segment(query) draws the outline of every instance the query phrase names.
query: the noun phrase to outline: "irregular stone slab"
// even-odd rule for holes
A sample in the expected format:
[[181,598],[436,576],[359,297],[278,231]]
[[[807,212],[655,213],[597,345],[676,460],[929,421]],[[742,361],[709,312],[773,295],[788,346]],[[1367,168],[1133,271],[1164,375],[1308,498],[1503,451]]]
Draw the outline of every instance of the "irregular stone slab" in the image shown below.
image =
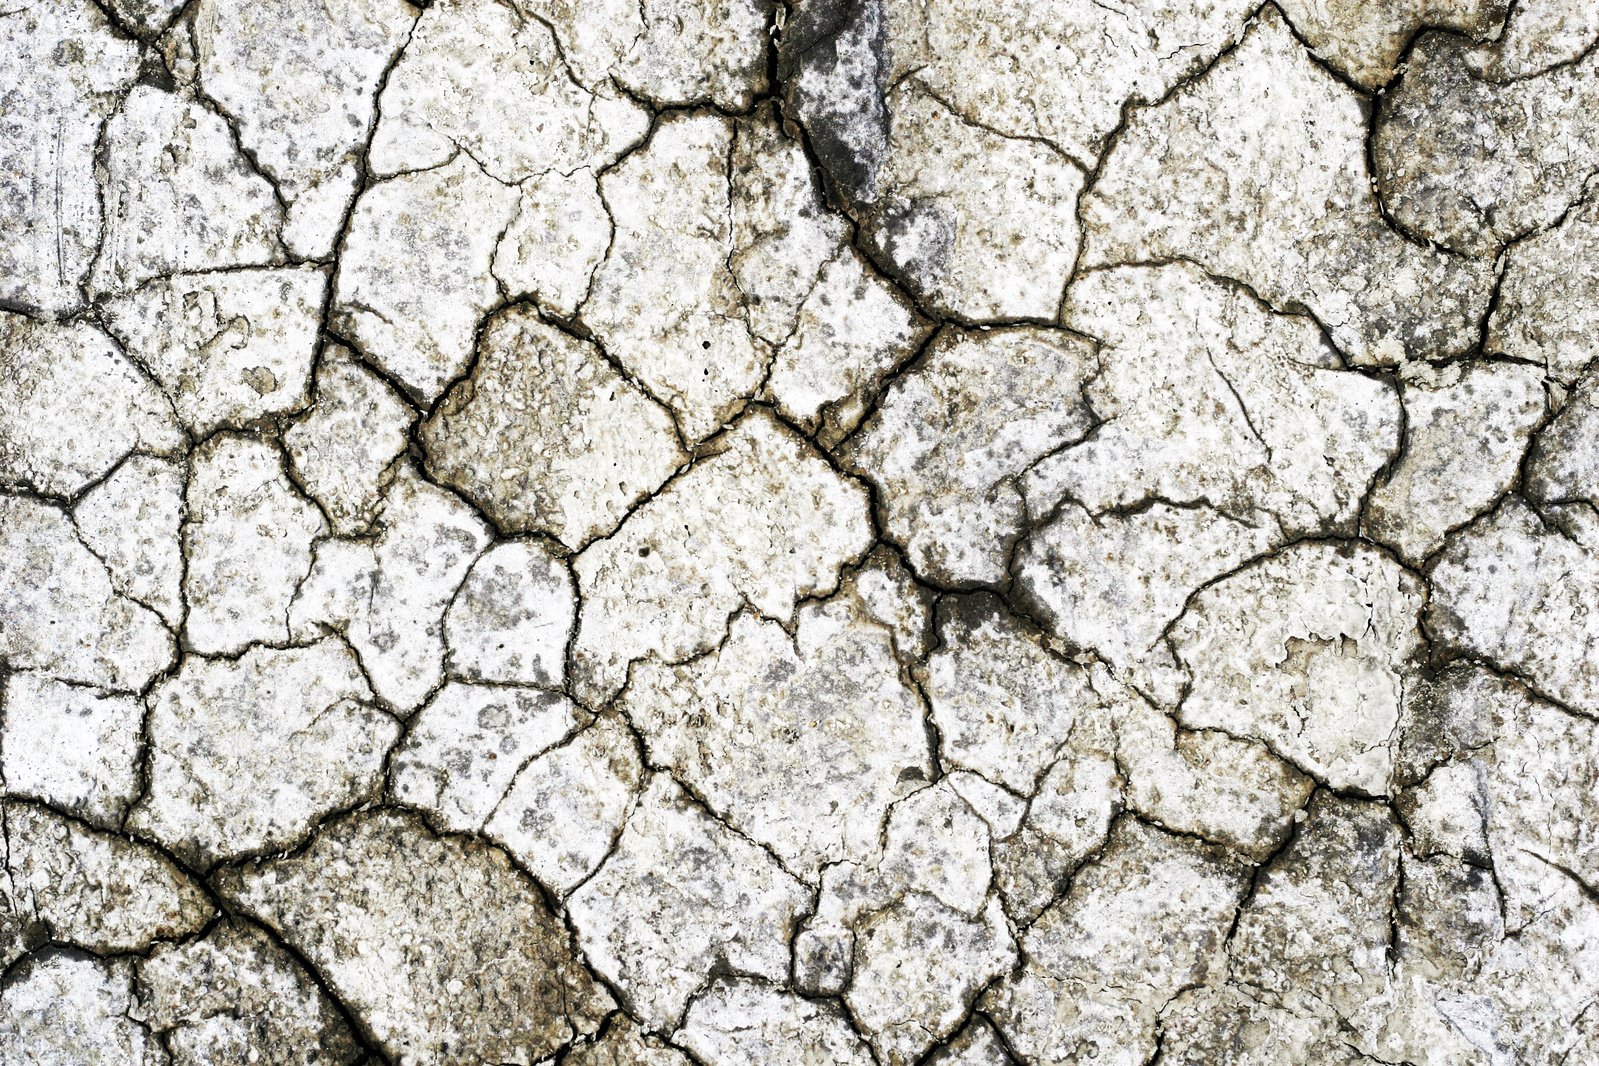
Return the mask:
[[1312,1015],[1331,1010],[1339,1017],[1351,1017],[1368,996],[1383,992],[1388,981],[1387,950],[1391,939],[1390,910],[1399,873],[1398,854],[1401,830],[1393,815],[1381,805],[1318,795],[1288,847],[1257,878],[1250,899],[1241,906],[1230,946],[1231,974],[1235,980],[1267,990],[1280,1002]]
[[1088,727],[1075,730],[1071,744],[1064,746],[1028,799],[1007,801],[1004,820],[992,820],[995,882],[1009,917],[1019,928],[1030,924],[1059,897],[1063,881],[1106,845],[1116,813],[1127,804],[1114,738],[1102,723],[1084,723]]
[[994,897],[993,840],[987,823],[966,799],[952,776],[895,803],[880,838],[880,847],[864,861],[833,864],[824,869],[816,910],[795,942],[795,974],[799,987],[812,994],[843,994],[853,1017],[881,1060],[897,1064],[916,1061],[937,1042],[950,1036],[968,1015],[977,993],[1015,963],[1015,946],[998,897]]
[[532,298],[536,304],[564,317],[572,317],[591,289],[594,272],[604,258],[612,238],[613,229],[593,168],[581,167],[569,174],[551,170],[523,181],[518,213],[501,238],[491,266],[496,280],[511,298]]
[[4,805],[5,878],[0,893],[0,925],[8,915],[20,919],[30,947],[46,941],[72,945],[101,954],[146,952],[155,941],[178,939],[196,933],[214,913],[205,893],[164,856],[123,836],[93,830],[43,807],[10,801]]
[[537,756],[566,738],[578,725],[573,703],[558,694],[520,689],[458,684],[451,682],[417,715],[390,764],[390,790],[400,802],[432,814],[442,828],[463,833],[480,830],[512,785],[519,771]]
[[[1099,179],[1084,199],[1085,267],[1176,257],[1192,260],[1208,271],[1245,282],[1278,309],[1306,308],[1327,328],[1334,343],[1356,363],[1394,364],[1406,352],[1419,356],[1452,356],[1473,347],[1492,283],[1492,267],[1410,244],[1384,222],[1367,181],[1363,103],[1311,60],[1275,9],[1267,8],[1238,47],[1158,107],[1136,113],[1103,162]],[[1218,216],[1231,220],[1224,232],[1214,229]],[[1368,277],[1385,278],[1383,285],[1368,285]]]
[[869,1034],[881,1061],[898,1066],[920,1061],[921,1056],[964,1020],[973,997],[1012,967],[1016,954],[998,899],[991,902],[980,920],[953,913],[939,901],[913,893],[900,906],[874,916],[857,927],[856,948],[847,1000],[860,1023]]
[[1518,673],[1541,692],[1590,714],[1599,714],[1599,617],[1588,607],[1599,584],[1599,554],[1549,525],[1524,503],[1511,496],[1492,514],[1467,527],[1442,553],[1432,572],[1433,593],[1427,616],[1429,632],[1438,640]]
[[0,630],[0,654],[14,670],[37,670],[61,680],[125,692],[139,690],[173,661],[175,641],[156,613],[115,592],[104,565],[77,540],[70,519],[54,507],[32,499],[0,494],[0,529],[6,532],[0,548],[0,614],[7,622]]
[[859,254],[846,246],[824,264],[813,286],[798,308],[791,333],[774,354],[766,387],[773,401],[788,419],[816,435],[821,446],[831,448],[858,426],[885,378],[923,345],[932,326],[914,312],[900,294],[869,269]]
[[602,166],[613,162],[625,148],[642,138],[648,125],[648,113],[607,84],[592,92],[572,77],[549,25],[536,18],[525,18],[515,6],[485,0],[450,0],[428,6],[417,22],[403,54],[385,83],[369,157],[374,172],[384,176],[441,165],[460,151],[494,177],[510,184],[551,170],[569,174],[580,166]]
[[1599,57],[1590,57],[1503,85],[1472,69],[1473,44],[1457,37],[1435,34],[1424,37],[1408,56],[1405,76],[1395,91],[1384,96],[1376,123],[1373,157],[1378,188],[1397,221],[1428,239],[1470,254],[1492,258],[1507,242],[1557,222],[1580,197],[1597,168],[1592,158],[1599,147],[1599,124],[1593,117],[1599,101]]
[[449,493],[422,480],[413,470],[403,469],[389,486],[376,522],[377,536],[370,540],[327,540],[318,545],[315,561],[290,610],[289,623],[293,640],[314,640],[321,632],[341,632],[360,658],[378,697],[404,713],[419,707],[444,679],[444,614],[473,563],[490,541],[489,530],[469,507]]
[[711,1066],[733,1066],[737,1063],[759,1062],[777,1066],[865,1066],[874,1060],[837,1007],[825,1001],[805,1000],[777,987],[748,978],[722,978],[694,1001],[676,1038],[682,1045]]
[[1489,320],[1484,345],[1486,352],[1542,363],[1549,377],[1569,387],[1599,356],[1599,244],[1599,198],[1591,198],[1573,209],[1561,225],[1518,242],[1507,250],[1500,297]]
[[553,892],[563,897],[579,886],[612,852],[638,797],[643,768],[632,733],[615,717],[602,718],[570,740],[533,759],[522,768],[482,829]]
[[940,310],[970,319],[1051,319],[1077,252],[1076,202],[1086,172],[1129,103],[1157,100],[1233,42],[1249,9],[1237,0],[1129,11],[1073,0],[1042,21],[1023,3],[972,4],[951,0],[930,3],[872,2],[842,8],[818,1],[800,4],[782,36],[779,63],[789,110],[805,124],[823,167],[854,210],[875,253],[913,290]]
[[762,0],[730,0],[716,5],[677,0],[531,0],[526,9],[553,27],[576,80],[592,87],[613,78],[631,93],[663,106],[708,103],[727,110],[748,109],[755,96],[767,90],[765,53],[770,6]]
[[0,721],[0,777],[9,795],[37,799],[100,826],[117,827],[128,805],[137,797],[140,787],[136,765],[144,710],[136,698],[63,683],[38,674],[13,673],[5,680],[3,701],[4,717]]
[[313,542],[328,530],[315,506],[301,497],[285,474],[283,454],[265,441],[231,434],[214,437],[194,452],[187,498],[192,501],[183,533],[187,564],[183,580],[186,605],[185,636],[192,649],[202,654],[233,654],[258,641],[281,643],[288,639],[288,609],[300,583],[311,569]]
[[324,348],[316,376],[316,403],[283,434],[284,446],[300,486],[320,506],[338,536],[351,536],[368,532],[376,518],[384,486],[384,475],[406,448],[413,411],[389,385],[358,362],[342,345],[330,344]]
[[1269,514],[1232,517],[1203,505],[1177,506],[1161,502],[1099,514],[1068,501],[1017,549],[1015,559],[1016,589],[1027,608],[1061,638],[1098,655],[1119,669],[1142,691],[1166,705],[1176,703],[1183,675],[1164,637],[1194,591],[1264,554],[1282,540],[1281,528]]
[[1483,41],[1498,33],[1511,6],[1507,0],[1308,0],[1285,0],[1279,5],[1291,24],[1304,37],[1314,54],[1365,89],[1376,90],[1391,82],[1408,42],[1422,26],[1448,29]]
[[292,0],[252,3],[241,0],[207,0],[196,7],[192,34],[198,70],[205,91],[235,119],[241,143],[273,181],[286,206],[283,240],[293,255],[316,259],[329,255],[359,182],[362,152],[374,119],[378,85],[416,23],[415,10],[402,0],[336,0],[332,3]]
[[1256,739],[1303,771],[1336,787],[1378,796],[1388,793],[1393,767],[1392,743],[1399,716],[1403,679],[1422,649],[1418,618],[1425,601],[1420,581],[1371,547],[1310,543],[1296,545],[1248,566],[1198,593],[1171,631],[1172,648],[1193,679],[1177,716],[1183,726]]
[[1530,0],[1513,5],[1503,31],[1492,45],[1475,51],[1467,59],[1474,72],[1488,79],[1502,82],[1535,77],[1558,65],[1573,63],[1583,58],[1599,38],[1599,12],[1581,0]]
[[1544,419],[1546,403],[1541,378],[1534,367],[1486,364],[1444,367],[1434,373],[1413,364],[1415,375],[1401,384],[1405,408],[1405,446],[1398,462],[1370,495],[1364,525],[1372,537],[1395,547],[1406,561],[1418,566],[1444,543],[1448,535],[1493,503],[1516,482],[1530,437]]
[[1084,402],[1083,387],[1100,370],[1094,347],[1075,335],[1054,331],[1011,329],[982,332],[947,331],[933,340],[924,359],[891,386],[880,408],[843,447],[843,461],[879,486],[887,529],[903,546],[914,570],[946,585],[999,584],[1004,580],[1011,546],[1026,525],[1026,508],[1015,481],[1033,464],[1055,450],[1081,439],[1094,424],[1094,411]]
[[745,603],[767,617],[788,621],[798,600],[833,588],[841,567],[868,549],[870,537],[866,495],[769,414],[755,411],[718,441],[718,449],[635,510],[616,534],[589,547],[574,561],[582,600],[578,635],[573,651],[573,690],[587,703],[603,702],[623,685],[629,664],[652,655],[669,662],[681,661],[715,645],[735,611]]
[[847,243],[847,221],[829,209],[795,130],[784,128],[776,105],[763,105],[753,116],[735,124],[729,167],[731,236],[734,249],[728,264],[744,297],[752,332],[771,345],[781,344],[794,330],[799,309],[817,284],[823,265]]
[[655,398],[670,408],[686,439],[699,442],[735,417],[759,386],[771,353],[753,334],[744,299],[729,265],[731,245],[729,161],[734,123],[715,114],[685,113],[662,117],[646,145],[601,177],[601,193],[616,229],[608,254],[594,275],[592,290],[579,315],[601,344]]
[[1337,369],[1337,358],[1312,320],[1275,314],[1243,289],[1212,279],[1190,263],[1109,269],[1082,276],[1067,292],[1062,322],[1100,341],[1100,373],[1085,388],[1086,401],[1102,424],[1084,441],[1051,454],[1030,470],[1023,481],[1030,512],[1042,513],[1063,497],[1078,501],[1095,512],[1133,507],[1152,499],[1180,506],[1199,503],[1233,517],[1268,511],[1291,536],[1350,521],[1375,475],[1400,447],[1401,415],[1393,391],[1379,381]]
[[1219,731],[1179,731],[1169,718],[1139,701],[1129,701],[1115,720],[1116,762],[1125,776],[1127,803],[1142,815],[1176,832],[1196,835],[1256,861],[1265,861],[1285,841],[1296,815],[1308,800],[1315,783],[1272,755],[1264,744],[1237,739]]
[[691,1060],[672,1047],[665,1044],[658,1038],[643,1032],[627,1015],[619,1012],[607,1020],[605,1031],[594,1043],[576,1047],[562,1059],[573,1066],[689,1066]]
[[632,1013],[651,1028],[675,1026],[696,989],[720,967],[780,982],[788,973],[788,941],[810,894],[766,853],[705,813],[664,773],[651,779],[609,859],[568,901],[568,910],[589,963],[620,991]]
[[[462,1064],[490,1061],[531,1066],[581,1034],[595,1031],[611,1003],[573,954],[566,931],[532,887],[500,853],[480,845],[432,835],[414,816],[377,811],[348,816],[326,827],[303,854],[230,873],[222,886],[312,963],[385,1054],[393,1060]],[[461,944],[476,945],[472,952],[460,953]]]
[[1599,376],[1589,375],[1568,398],[1565,406],[1539,436],[1527,474],[1527,492],[1532,498],[1548,503],[1586,501],[1599,508]]
[[1073,879],[1069,893],[1034,924],[1022,938],[1025,961],[1019,975],[1005,979],[984,1002],[1011,1047],[1032,1061],[1067,1061],[1093,1050],[1095,1061],[1129,1065],[1144,1062],[1157,1046],[1159,1011],[1179,990],[1202,982],[1224,963],[1224,940],[1239,899],[1249,882],[1246,870],[1219,851],[1127,820],[1120,823],[1102,856]]
[[239,154],[225,121],[192,97],[141,84],[131,91],[105,127],[105,234],[88,284],[95,293],[125,293],[154,277],[228,267],[267,265],[281,260],[282,209],[271,185]]
[[361,1058],[361,1047],[330,1000],[287,952],[272,942],[259,928],[235,919],[219,924],[205,938],[185,944],[160,944],[138,971],[138,991],[146,1025],[161,1037],[174,1066],[198,1066],[215,1063],[255,1063],[264,1066],[296,1066],[312,1061],[348,1066]]
[[[515,215],[518,192],[487,175],[466,153],[456,153],[451,160],[432,169],[398,175],[368,188],[357,201],[343,244],[330,321],[333,327],[417,400],[430,404],[468,365],[479,319],[496,301],[499,293],[490,269],[498,237]],[[449,255],[416,255],[418,248],[449,248]]]
[[939,1049],[927,1060],[930,1066],[1010,1066],[1014,1061],[1005,1049],[1001,1039],[991,1024],[978,1016],[955,1038]]
[[429,471],[473,499],[506,532],[547,532],[574,550],[611,531],[645,497],[656,489],[685,461],[670,414],[624,376],[593,346],[547,324],[530,308],[514,307],[491,318],[479,343],[479,357],[471,377],[454,387],[420,431]]
[[539,542],[501,542],[483,553],[471,567],[443,619],[448,671],[454,676],[474,681],[533,685],[556,689],[564,684],[566,647],[572,631],[576,609],[573,581],[565,563]]
[[866,218],[865,238],[894,275],[938,312],[971,321],[1052,319],[1064,279],[1071,271],[1079,250],[1075,206],[1084,181],[1083,170],[1060,151],[1035,140],[1003,137],[955,113],[913,78],[894,91],[887,104],[894,117],[882,200]]
[[0,482],[54,496],[75,496],[107,473],[135,448],[166,456],[179,449],[182,439],[170,405],[158,388],[118,351],[108,336],[88,324],[46,324],[0,311]]
[[889,634],[837,600],[800,610],[792,640],[780,624],[741,614],[732,624],[726,640],[709,654],[675,667],[647,663],[638,667],[618,705],[643,734],[652,764],[668,767],[727,821],[781,856],[788,868],[811,880],[825,863],[861,859],[877,845],[881,824],[891,803],[934,775],[920,701],[902,679]]
[[109,476],[82,496],[71,513],[81,541],[104,563],[117,592],[157,611],[170,628],[179,625],[183,616],[181,526],[186,505],[184,471],[178,464],[153,456],[133,454]]
[[199,865],[295,845],[320,816],[371,795],[400,727],[365,701],[371,694],[350,651],[332,638],[311,647],[280,650],[253,647],[237,660],[189,657],[172,678],[158,685],[150,695],[149,794],[134,811],[129,826],[157,837],[190,862]]
[[4,1066],[80,1063],[89,1066],[159,1066],[167,1061],[157,1040],[132,1016],[137,1008],[133,987],[133,961],[126,959],[99,960],[78,952],[52,951],[31,958],[7,975],[8,980],[0,991],[0,1063]]
[[1457,664],[1408,692],[1403,769],[1411,787],[1399,797],[1398,810],[1416,831],[1413,848],[1434,856],[1425,866],[1406,859],[1398,908],[1398,982],[1416,988],[1404,1018],[1388,1023],[1380,997],[1368,1010],[1372,1042],[1381,1049],[1415,1056],[1435,1029],[1461,1029],[1479,1046],[1486,1044],[1535,1061],[1585,1043],[1583,1011],[1598,989],[1589,961],[1599,955],[1599,911],[1584,886],[1599,876],[1591,842],[1599,764],[1599,732],[1592,723],[1531,696],[1523,686],[1468,664]]
[[1088,670],[1064,658],[1007,611],[996,596],[979,594],[941,600],[938,609],[938,644],[919,676],[939,733],[941,762],[947,767],[962,767],[1022,794],[1031,794],[1077,725],[1094,719],[1106,704]]
[[0,197],[7,205],[7,239],[0,243],[0,300],[11,307],[33,307],[53,316],[70,312],[83,302],[79,287],[86,278],[102,232],[102,208],[94,172],[94,155],[102,124],[119,102],[137,73],[138,45],[116,34],[100,8],[89,0],[73,3],[33,3],[14,9],[0,45],[0,69],[28,76],[7,84],[0,130]]
[[303,267],[182,275],[159,279],[102,305],[106,321],[124,348],[159,380],[187,429],[203,439],[221,427],[239,427],[266,416],[293,412],[308,406],[310,378],[327,275],[321,268]]

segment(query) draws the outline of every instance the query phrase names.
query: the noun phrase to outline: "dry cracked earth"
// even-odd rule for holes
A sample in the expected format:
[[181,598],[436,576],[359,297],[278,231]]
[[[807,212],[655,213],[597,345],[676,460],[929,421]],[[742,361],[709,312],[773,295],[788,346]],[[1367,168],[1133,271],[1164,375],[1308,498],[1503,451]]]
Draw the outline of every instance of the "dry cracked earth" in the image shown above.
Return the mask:
[[1000,1066],[1004,1064],[1587,1064],[1599,1054],[1599,3],[1567,0],[434,0],[9,0],[0,35],[0,1064]]

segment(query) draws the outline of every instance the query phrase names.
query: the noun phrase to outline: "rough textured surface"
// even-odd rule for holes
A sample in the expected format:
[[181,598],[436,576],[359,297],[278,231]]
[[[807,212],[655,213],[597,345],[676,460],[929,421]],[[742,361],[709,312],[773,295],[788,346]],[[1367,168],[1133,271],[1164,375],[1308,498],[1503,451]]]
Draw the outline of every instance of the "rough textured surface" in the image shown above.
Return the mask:
[[18,0],[0,7],[0,1066],[1397,1066],[1599,1066],[1599,3],[1579,0]]
[[[394,813],[355,815],[331,826],[303,855],[246,867],[223,882],[224,889],[321,970],[337,995],[356,1009],[372,1039],[387,1056],[400,1061],[532,1063],[597,1025],[610,1000],[572,954],[568,933],[528,881],[499,853],[454,839],[436,837],[413,819]],[[479,898],[493,899],[492,908],[480,906]]]

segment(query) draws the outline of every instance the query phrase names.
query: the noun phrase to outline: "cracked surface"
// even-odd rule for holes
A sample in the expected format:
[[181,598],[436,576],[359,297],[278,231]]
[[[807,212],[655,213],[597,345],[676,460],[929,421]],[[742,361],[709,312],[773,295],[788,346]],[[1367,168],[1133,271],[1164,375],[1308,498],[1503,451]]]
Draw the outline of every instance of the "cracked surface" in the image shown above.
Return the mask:
[[1587,0],[439,0],[17,0],[0,17],[0,1066],[561,1066],[1474,1066],[1599,1065],[1599,79],[1599,7]]

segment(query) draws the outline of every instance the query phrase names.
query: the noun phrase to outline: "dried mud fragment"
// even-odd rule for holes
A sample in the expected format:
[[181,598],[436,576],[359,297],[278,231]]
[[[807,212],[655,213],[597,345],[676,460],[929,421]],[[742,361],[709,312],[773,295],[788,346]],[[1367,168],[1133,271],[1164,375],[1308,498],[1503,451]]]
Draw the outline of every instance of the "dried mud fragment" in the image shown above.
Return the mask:
[[76,538],[70,518],[53,506],[24,497],[0,494],[0,527],[6,538],[0,561],[0,652],[10,669],[36,670],[63,681],[82,683],[110,691],[133,692],[141,689],[172,663],[177,645],[158,614],[117,592],[104,565]]
[[84,545],[104,562],[116,591],[158,612],[169,627],[177,628],[185,610],[181,587],[183,567],[181,528],[186,507],[184,470],[178,463],[153,456],[134,454],[78,500],[71,515]]
[[830,1003],[803,999],[777,987],[747,978],[722,979],[694,1001],[678,1036],[679,1042],[706,1062],[718,1066],[757,1061],[775,1066],[864,1066],[874,1060],[841,1013]]
[[733,244],[728,167],[735,124],[713,113],[692,112],[668,115],[656,125],[647,144],[601,178],[601,193],[615,227],[614,238],[579,315],[601,345],[654,397],[669,408],[688,441],[702,441],[736,416],[759,386],[770,358],[769,345],[754,334],[744,297],[729,262]]
[[574,689],[586,702],[603,702],[622,687],[630,664],[652,655],[668,662],[678,662],[715,646],[735,612],[745,604],[767,617],[789,621],[799,600],[834,588],[841,568],[867,551],[870,538],[866,494],[772,416],[762,410],[746,416],[718,442],[718,448],[636,509],[614,535],[587,548],[574,562],[582,601],[577,639],[573,648]]
[[1366,173],[1364,101],[1315,64],[1274,9],[1267,7],[1236,49],[1157,107],[1136,111],[1103,162],[1100,177],[1084,201],[1085,266],[1187,258],[1210,273],[1242,281],[1279,310],[1306,310],[1325,326],[1337,348],[1358,364],[1392,365],[1406,355],[1443,358],[1474,347],[1493,281],[1492,265],[1411,244],[1384,221]]
[[[612,1003],[574,954],[566,931],[530,883],[498,852],[483,845],[433,835],[414,816],[374,810],[346,817],[325,827],[302,854],[229,872],[221,886],[240,906],[266,924],[314,965],[382,1053],[394,1061],[466,1064],[488,1061],[532,1066],[581,1034],[595,1031]],[[464,955],[457,949],[464,943],[476,948]]]
[[[208,897],[194,881],[157,850],[114,833],[92,829],[42,806],[14,801],[3,804],[4,879],[0,883],[0,930],[11,921],[19,925],[23,949],[46,943],[70,945],[101,955],[147,952],[155,942],[182,939],[200,930],[214,913]],[[7,966],[13,959],[9,953],[2,956]]]
[[1082,439],[1095,424],[1095,414],[1083,396],[1084,388],[1102,369],[1094,346],[1074,333],[1018,328],[980,332],[948,331],[936,337],[921,360],[890,387],[879,409],[843,447],[842,460],[877,485],[887,532],[905,547],[907,559],[916,571],[946,585],[996,585],[1004,580],[1009,547],[1026,526],[1027,512],[1018,484],[1024,473],[1045,456]]
[[1599,171],[1594,155],[1599,149],[1599,56],[1588,54],[1545,72],[1503,81],[1493,71],[1496,46],[1478,46],[1457,37],[1434,33],[1421,39],[1408,56],[1404,78],[1383,100],[1377,117],[1373,156],[1377,186],[1397,221],[1419,235],[1458,251],[1492,259],[1505,244],[1559,222]]
[[297,590],[311,568],[314,544],[328,529],[316,507],[299,495],[286,475],[282,453],[263,440],[230,434],[213,437],[194,452],[186,498],[192,501],[184,528],[184,597],[188,610],[183,631],[189,647],[202,654],[237,654],[253,643],[285,643],[289,636],[288,611]]
[[1428,613],[1429,630],[1437,640],[1514,672],[1538,690],[1587,714],[1599,714],[1599,616],[1591,608],[1593,590],[1599,586],[1599,544],[1574,539],[1513,496],[1492,513],[1469,525],[1442,553],[1432,572],[1433,594]]
[[[500,232],[513,220],[518,192],[489,176],[466,153],[455,153],[435,168],[402,173],[369,187],[357,201],[343,245],[330,323],[390,378],[423,403],[431,403],[469,365],[479,318],[497,302],[498,290],[490,269]],[[434,257],[414,254],[416,248],[448,248],[451,253]]]
[[285,205],[283,242],[296,257],[319,258],[332,254],[343,218],[358,187],[367,139],[376,117],[377,90],[383,75],[411,35],[417,12],[406,0],[269,0],[204,0],[194,9],[193,42],[198,78],[205,91],[235,121],[240,143],[270,179]]
[[174,1066],[298,1066],[308,1063],[352,1066],[363,1057],[360,1044],[330,1000],[296,960],[253,925],[235,919],[216,926],[203,939],[181,944],[161,944],[138,970],[138,990],[143,1022],[161,1038]]
[[0,202],[5,204],[6,239],[0,242],[0,304],[11,310],[35,308],[51,317],[71,313],[83,304],[82,286],[98,249],[103,227],[102,204],[96,182],[95,154],[103,123],[121,102],[138,72],[138,45],[116,33],[102,9],[90,0],[44,0],[8,8],[6,30],[0,34],[0,71],[6,72],[0,103]]
[[156,277],[233,267],[270,265],[281,261],[283,210],[274,188],[238,150],[226,121],[192,95],[141,84],[132,89],[106,127],[101,182],[105,200],[104,236],[88,284],[95,295],[125,293]]
[[613,530],[641,500],[656,490],[685,460],[670,414],[615,368],[594,345],[555,328],[527,307],[514,307],[490,319],[479,342],[479,357],[471,376],[453,389],[420,431],[429,471],[475,500],[505,532],[546,532],[574,550]]
[[1575,207],[1560,225],[1523,240],[1507,250],[1500,296],[1486,327],[1484,345],[1486,352],[1541,364],[1549,378],[1569,387],[1599,358],[1599,266],[1599,196]]
[[368,532],[377,516],[384,486],[384,474],[408,446],[407,432],[415,415],[401,396],[339,344],[324,347],[315,380],[316,403],[282,434],[284,447],[299,485],[323,510],[337,535],[352,536]]
[[164,277],[101,304],[104,320],[127,352],[159,382],[189,432],[201,439],[224,427],[240,428],[269,416],[297,412],[310,404],[310,378],[327,275],[321,268],[253,269]]
[[809,892],[765,852],[703,811],[664,773],[650,779],[616,846],[599,870],[569,898],[567,908],[589,962],[624,996],[624,1005],[651,1028],[675,1027],[696,990],[720,967],[778,982],[788,971],[788,941],[809,900]]
[[39,674],[17,672],[7,676],[0,701],[5,713],[0,722],[0,779],[8,796],[36,799],[101,827],[115,828],[140,791],[137,764],[144,707],[136,697],[58,681]]
[[99,330],[84,324],[50,324],[0,311],[0,483],[56,497],[74,497],[109,473],[126,455],[137,450],[170,457],[183,442],[171,405],[158,387]]
[[1450,366],[1433,371],[1420,364],[1411,364],[1401,376],[1401,393],[1405,408],[1405,442],[1397,462],[1369,495],[1363,525],[1369,536],[1393,546],[1407,562],[1418,567],[1447,540],[1448,536],[1502,496],[1517,480],[1529,442],[1547,414],[1542,377],[1534,368],[1511,364],[1482,363]]
[[799,610],[792,639],[779,624],[743,614],[734,620],[724,643],[704,656],[675,667],[646,663],[637,668],[618,705],[643,735],[653,762],[667,767],[732,824],[780,855],[791,870],[813,879],[823,864],[861,858],[876,844],[880,825],[891,803],[933,776],[919,699],[902,679],[889,634],[836,601]]
[[389,764],[390,789],[397,801],[427,812],[440,827],[457,832],[478,832],[510,790],[520,771],[541,753],[565,740],[579,725],[574,704],[557,694],[517,688],[450,683],[416,716]]
[[400,732],[397,723],[369,703],[370,691],[351,652],[331,637],[307,648],[252,648],[236,660],[189,657],[172,678],[159,684],[149,696],[149,794],[131,814],[130,827],[158,839],[196,866],[297,845],[320,817],[373,794],[388,750]]
[[445,677],[444,618],[470,568],[489,543],[492,535],[477,514],[457,497],[420,478],[413,469],[402,469],[389,485],[376,519],[374,537],[358,539],[324,539],[318,543],[311,570],[298,588],[288,612],[289,631],[295,642],[310,641],[327,632],[340,633],[356,654],[378,697],[403,714],[417,709],[438,687]]
[[[1202,982],[1225,963],[1224,943],[1236,906],[1249,881],[1245,868],[1216,849],[1124,819],[1103,853],[1072,880],[1069,893],[1032,925],[1022,939],[1025,961],[1018,974],[1006,979],[986,997],[985,1004],[1012,1048],[1032,1061],[1072,1062],[1078,1055],[1129,1066],[1145,1061],[1157,1049],[1160,1011],[1180,990]],[[1160,941],[1165,950],[1149,952],[1151,941]]]
[[1279,7],[1316,56],[1365,89],[1378,90],[1394,80],[1407,44],[1422,26],[1448,29],[1482,41],[1499,34],[1511,5],[1508,0],[1281,0]]
[[4,1066],[35,1066],[74,1063],[115,1064],[131,1066],[163,1066],[168,1060],[156,1038],[135,1018],[132,959],[100,959],[70,950],[49,950],[21,963],[0,986],[0,1063]]

